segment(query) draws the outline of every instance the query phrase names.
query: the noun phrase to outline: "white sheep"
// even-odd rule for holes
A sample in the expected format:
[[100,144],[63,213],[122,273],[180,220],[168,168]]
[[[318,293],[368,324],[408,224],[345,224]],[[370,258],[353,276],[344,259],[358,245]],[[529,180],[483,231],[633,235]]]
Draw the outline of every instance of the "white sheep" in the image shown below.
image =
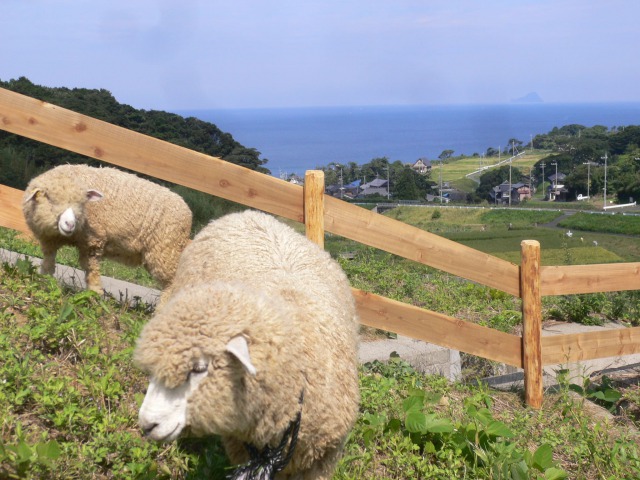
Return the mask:
[[191,211],[181,197],[166,188],[128,173],[112,168],[95,168],[84,165],[63,165],[52,169],[31,180],[26,189],[23,201],[23,212],[28,225],[41,246],[43,253],[41,272],[45,274],[53,274],[55,270],[55,259],[57,251],[63,245],[77,246],[81,267],[85,270],[87,288],[102,294],[100,275],[100,262],[103,256],[128,265],[143,265],[162,287],[166,287],[174,275],[180,253],[189,241],[192,219]]
[[[263,213],[248,211],[222,217],[206,226],[183,251],[174,280],[155,315],[143,329],[135,351],[135,362],[152,377],[139,414],[140,426],[150,438],[159,441],[173,441],[188,426],[195,435],[220,435],[231,462],[235,464],[251,461],[236,471],[236,478],[329,479],[341,454],[345,440],[357,416],[359,400],[357,368],[358,320],[353,297],[345,274],[327,253],[288,226]],[[266,467],[256,457],[274,457],[280,443],[294,447],[288,466],[285,460],[273,467],[273,475],[283,467],[279,476],[243,477],[243,472]]]

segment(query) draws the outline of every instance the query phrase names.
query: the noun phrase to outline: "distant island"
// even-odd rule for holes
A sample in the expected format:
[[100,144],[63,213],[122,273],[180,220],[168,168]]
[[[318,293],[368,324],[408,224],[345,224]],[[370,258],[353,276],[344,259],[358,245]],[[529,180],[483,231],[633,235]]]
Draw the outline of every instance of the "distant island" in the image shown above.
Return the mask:
[[531,92],[526,95],[522,97],[518,98],[512,100],[512,103],[543,103],[543,99],[535,92]]

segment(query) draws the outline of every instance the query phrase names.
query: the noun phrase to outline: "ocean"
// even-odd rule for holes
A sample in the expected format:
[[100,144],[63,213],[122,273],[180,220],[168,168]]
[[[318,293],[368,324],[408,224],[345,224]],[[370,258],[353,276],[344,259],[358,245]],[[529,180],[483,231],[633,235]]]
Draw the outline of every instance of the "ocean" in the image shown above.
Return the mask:
[[398,160],[410,164],[421,158],[436,159],[445,150],[454,150],[454,156],[461,155],[483,154],[490,147],[503,150],[511,138],[523,141],[525,151],[535,135],[547,133],[555,127],[578,124],[588,127],[601,125],[609,128],[640,124],[640,103],[542,104],[418,106],[313,107],[299,108],[189,110],[174,112],[184,116],[192,116],[214,124],[223,131],[229,133],[244,146],[254,148],[260,152],[263,159],[268,159],[266,166],[274,176],[294,173],[302,176],[305,171],[334,162],[344,164],[351,162],[363,164],[379,157],[386,157],[392,162]]

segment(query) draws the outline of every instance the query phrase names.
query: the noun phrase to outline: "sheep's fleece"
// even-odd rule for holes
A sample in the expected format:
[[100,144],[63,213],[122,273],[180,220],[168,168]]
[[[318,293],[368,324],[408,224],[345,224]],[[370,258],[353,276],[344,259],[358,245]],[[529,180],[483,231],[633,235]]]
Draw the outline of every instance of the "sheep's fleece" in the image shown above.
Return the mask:
[[266,446],[275,447],[301,408],[299,400],[303,391],[302,416],[297,444],[291,461],[276,479],[330,479],[344,443],[357,415],[359,402],[357,367],[358,319],[348,280],[338,264],[322,249],[271,216],[254,211],[228,215],[212,222],[199,233],[183,252],[168,296],[141,333],[134,356],[137,365],[151,375],[151,381],[139,415],[140,425],[151,439],[169,441],[178,437],[186,426],[195,435],[217,434],[221,436],[230,461],[240,464],[248,460],[245,443],[260,449]]
[[96,168],[85,165],[63,165],[52,169],[31,180],[24,195],[23,212],[28,225],[41,245],[44,256],[41,271],[46,274],[54,274],[56,251],[65,244],[78,247],[80,264],[86,273],[87,288],[101,293],[100,270],[100,261],[103,256],[130,265],[143,265],[163,288],[169,284],[175,272],[180,254],[189,240],[192,220],[191,211],[181,197],[166,188],[131,174],[112,168]]

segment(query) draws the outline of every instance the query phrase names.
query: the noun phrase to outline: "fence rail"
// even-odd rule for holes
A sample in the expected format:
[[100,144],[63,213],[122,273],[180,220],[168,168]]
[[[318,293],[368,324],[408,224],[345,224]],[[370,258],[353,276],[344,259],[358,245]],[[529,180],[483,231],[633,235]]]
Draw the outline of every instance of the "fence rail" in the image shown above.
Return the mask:
[[[0,88],[0,128],[4,130],[141,173],[227,199],[283,217],[305,223],[310,238],[321,244],[327,231],[520,297],[523,301],[523,337],[508,334],[358,290],[354,292],[362,323],[525,369],[526,403],[538,408],[542,401],[542,365],[576,359],[588,359],[640,352],[640,327],[626,329],[616,335],[596,332],[540,339],[541,296],[608,291],[640,289],[640,263],[541,267],[539,263],[539,245],[523,243],[523,260],[520,266],[323,194],[321,172],[308,172],[306,189],[266,175],[50,104]],[[21,211],[22,191],[0,185],[0,225],[28,233]]]

